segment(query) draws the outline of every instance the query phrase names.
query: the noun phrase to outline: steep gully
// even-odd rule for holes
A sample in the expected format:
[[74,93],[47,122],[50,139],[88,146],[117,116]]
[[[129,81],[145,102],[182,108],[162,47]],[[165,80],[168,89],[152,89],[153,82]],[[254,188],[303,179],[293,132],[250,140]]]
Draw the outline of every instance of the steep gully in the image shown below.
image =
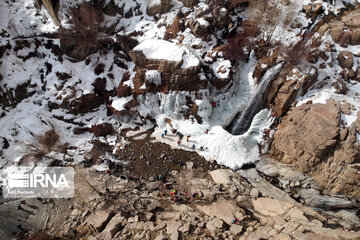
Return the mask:
[[250,100],[248,105],[245,107],[244,111],[238,113],[228,126],[225,128],[228,132],[234,135],[241,135],[247,132],[251,125],[254,117],[260,111],[262,107],[261,105],[264,93],[265,93],[268,87],[270,82],[277,76],[281,69],[283,63],[279,63],[273,67],[268,70],[262,78],[259,85]]

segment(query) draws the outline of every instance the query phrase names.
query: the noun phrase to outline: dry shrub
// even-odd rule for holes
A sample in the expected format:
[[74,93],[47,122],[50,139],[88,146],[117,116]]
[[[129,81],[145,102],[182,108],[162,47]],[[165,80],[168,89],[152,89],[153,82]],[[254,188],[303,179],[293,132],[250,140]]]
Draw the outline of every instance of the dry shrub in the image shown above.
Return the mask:
[[246,60],[248,55],[247,50],[247,48],[251,46],[254,38],[259,29],[258,28],[257,24],[254,23],[248,20],[247,20],[242,23],[242,24],[240,32],[236,35],[227,39],[227,42],[223,49],[224,56],[228,59],[232,61]]
[[253,0],[249,2],[248,12],[250,21],[257,24],[260,31],[261,37],[264,41],[265,44],[269,44],[272,40],[274,31],[279,24],[281,19],[281,4],[279,4],[277,0]]
[[304,34],[301,39],[295,44],[289,47],[285,46],[281,46],[280,49],[287,63],[291,66],[297,66],[301,64],[307,63],[307,58],[309,54],[311,54],[313,47],[317,45],[317,42],[312,43],[312,38],[314,34],[313,32],[309,32],[309,33]]
[[42,136],[37,136],[34,143],[30,144],[26,144],[27,152],[21,159],[19,163],[19,165],[26,165],[37,161],[40,160],[51,151],[56,150],[60,152],[64,152],[64,151],[67,146],[67,144],[61,145],[63,146],[60,145],[59,136],[54,130],[49,130]]
[[257,23],[260,31],[260,37],[263,41],[265,46],[266,45],[272,44],[275,30],[279,27],[285,29],[293,22],[295,14],[295,3],[291,1],[287,7],[286,6],[286,11],[283,11],[283,6],[280,0],[253,0],[249,1],[249,5],[247,11],[249,16],[249,20],[254,23]]
[[55,146],[59,141],[59,135],[53,130],[48,130],[44,135],[44,136],[39,137],[39,142],[43,148],[49,150]]
[[[282,6],[279,0],[254,0],[250,1],[247,9],[248,17],[241,25],[239,32],[235,36],[228,38],[224,50],[225,57],[233,61],[247,59],[248,54],[255,46],[259,46],[256,48],[266,50],[273,45],[274,32],[279,27],[286,28],[293,20],[294,14],[290,14],[282,15]],[[226,3],[231,6],[238,6],[239,4],[243,4],[244,1],[238,0],[230,0]],[[287,8],[287,12],[292,13],[294,10],[294,6],[291,2]]]
[[60,27],[60,43],[62,51],[70,57],[78,61],[82,61],[88,56],[102,49],[106,49],[106,46],[112,41],[106,33],[105,35],[105,28],[101,25],[104,19],[104,15],[102,11],[92,6],[88,3],[85,2],[79,5],[79,6],[67,9],[70,27],[68,28]]

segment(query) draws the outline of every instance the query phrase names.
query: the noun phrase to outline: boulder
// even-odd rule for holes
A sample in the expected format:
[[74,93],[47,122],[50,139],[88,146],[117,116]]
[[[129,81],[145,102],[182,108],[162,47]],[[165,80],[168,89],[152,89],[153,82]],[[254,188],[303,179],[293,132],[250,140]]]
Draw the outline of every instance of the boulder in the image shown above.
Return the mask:
[[229,14],[228,10],[225,8],[220,6],[216,6],[212,11],[212,14],[214,18],[215,22],[218,27],[220,27],[224,28],[228,26],[231,20]]
[[177,231],[182,225],[183,224],[179,221],[169,221],[171,222],[167,222],[167,230],[166,230],[168,235],[170,235]]
[[337,142],[337,138],[339,134],[340,110],[339,106],[334,100],[330,99],[324,104],[315,104],[307,103],[297,107],[290,111],[287,116],[284,117],[276,132],[275,131],[272,147],[272,156],[286,163],[292,163],[299,167],[302,171],[307,171],[311,169],[319,163],[320,159],[324,159],[333,149]]
[[202,18],[198,18],[200,19],[197,19],[189,21],[190,28],[192,33],[197,37],[204,39],[206,39],[208,38],[211,31],[211,24],[206,20]]
[[150,16],[154,16],[158,14],[163,14],[169,12],[171,8],[171,1],[169,0],[151,0],[148,5],[146,11],[146,13]]
[[272,108],[273,112],[275,116],[279,117],[286,113],[287,111],[290,107],[298,92],[300,88],[300,82],[295,79],[293,80],[289,80],[284,82],[280,88],[276,96],[274,101],[274,105]]
[[230,200],[219,200],[209,205],[203,206],[198,206],[199,210],[210,216],[214,216],[217,218],[222,220],[228,224],[232,224],[232,221],[236,218],[240,220],[240,221],[244,218],[245,214],[244,210],[238,207],[235,202],[234,202]]
[[232,181],[233,173],[231,170],[228,169],[219,169],[209,172],[213,180],[216,184],[229,185],[230,185],[234,182]]
[[232,235],[237,235],[241,233],[243,229],[243,226],[239,225],[231,225],[230,230],[229,228],[230,233],[234,234]]
[[131,88],[128,86],[123,84],[123,82],[121,82],[117,89],[117,95],[119,98],[126,97],[127,97],[131,95]]
[[359,226],[360,226],[360,218],[353,213],[349,211],[344,210],[340,210],[340,211],[335,213],[334,215],[342,220],[340,223],[343,226],[347,229],[351,230]]
[[171,233],[170,240],[178,240],[179,238],[179,233],[180,232],[176,231],[172,234]]
[[341,24],[338,24],[334,26],[330,29],[330,34],[332,38],[334,41],[335,42],[339,42],[340,39],[343,33],[344,26],[341,22]]
[[358,29],[354,29],[352,32],[351,30],[351,45],[359,45],[360,43],[360,28],[356,28]]
[[104,137],[109,134],[110,135],[116,132],[114,130],[112,125],[108,123],[102,123],[104,124],[99,124],[91,126],[89,130],[89,131],[93,133],[95,137],[99,137],[102,136]]
[[121,228],[124,224],[125,217],[124,216],[123,217],[121,211],[114,216],[106,226],[104,230],[98,235],[97,234],[96,239],[103,240],[112,239],[114,236]]
[[349,14],[345,14],[342,18],[341,20],[349,27],[352,28],[356,28],[360,27],[360,11],[353,11]]
[[214,236],[218,234],[219,230],[221,230],[223,227],[223,221],[217,218],[215,218],[213,219],[206,224],[206,228],[210,231],[211,235]]
[[86,223],[90,225],[95,228],[99,232],[103,230],[110,219],[113,215],[113,213],[108,211],[97,211],[89,216],[86,220]]
[[315,189],[303,189],[299,191],[299,193],[304,200],[307,205],[313,207],[328,209],[342,209],[358,207],[358,206],[355,201],[351,201],[344,197],[334,196],[325,196],[321,195],[319,191]]
[[338,54],[337,59],[339,63],[339,65],[343,68],[352,68],[354,63],[353,58],[353,56],[352,52],[345,50],[343,50]]
[[72,101],[69,105],[69,112],[73,114],[87,113],[92,111],[97,108],[102,104],[104,103],[104,98],[95,94],[85,94],[87,95],[82,95],[82,96]]
[[255,82],[259,83],[262,77],[265,73],[265,72],[276,64],[276,61],[278,56],[278,52],[276,51],[270,56],[266,56],[260,59],[257,63],[253,72],[253,78],[257,81]]
[[282,215],[288,212],[294,205],[290,203],[284,202],[269,198],[259,198],[255,200],[253,200],[254,209],[263,215],[268,216],[275,216]]

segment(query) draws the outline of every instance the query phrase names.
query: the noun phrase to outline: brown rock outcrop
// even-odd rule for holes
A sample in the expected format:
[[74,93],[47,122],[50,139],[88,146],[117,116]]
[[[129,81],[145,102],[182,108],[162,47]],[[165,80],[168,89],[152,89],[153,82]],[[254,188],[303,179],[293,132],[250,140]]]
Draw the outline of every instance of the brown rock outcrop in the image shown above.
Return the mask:
[[279,75],[279,77],[272,82],[267,92],[264,97],[264,105],[272,108],[274,115],[278,117],[282,116],[290,109],[291,105],[298,94],[300,90],[300,95],[304,95],[308,90],[317,80],[318,73],[316,69],[309,74],[304,74],[296,69],[284,69]]
[[338,54],[337,59],[339,63],[339,65],[343,68],[352,68],[354,63],[353,56],[353,54],[349,51],[343,50]]
[[329,154],[336,144],[339,133],[340,110],[338,104],[333,100],[327,100],[326,104],[315,104],[307,103],[291,110],[278,127],[278,129],[275,134],[272,149],[274,157],[286,163],[292,163],[304,171],[310,170]]
[[209,22],[206,20],[201,18],[199,19],[190,19],[188,22],[190,28],[192,33],[197,37],[201,38],[204,40],[206,40],[208,38],[211,31],[211,27]]
[[104,98],[99,96],[95,94],[86,94],[88,95],[83,95],[80,97],[71,102],[69,106],[69,112],[73,114],[85,113],[93,111],[94,109],[99,107],[104,102]]
[[121,82],[117,89],[117,95],[120,99],[122,97],[127,97],[131,95],[131,88],[128,86],[123,84],[123,82]]
[[265,72],[276,64],[276,60],[278,56],[278,53],[276,52],[270,56],[266,56],[259,60],[257,63],[253,73],[253,78],[256,79],[257,84],[259,81],[260,83],[261,78],[265,73]]
[[275,116],[282,116],[289,108],[292,102],[295,98],[298,91],[300,87],[300,83],[296,80],[288,80],[290,81],[285,81],[280,88],[276,96],[274,105],[273,110]]
[[327,190],[334,194],[344,194],[356,197],[360,197],[360,190],[358,186],[358,182],[360,181],[360,164],[357,162],[360,156],[359,148],[359,144],[356,139],[356,132],[352,125],[350,128],[344,128],[341,132],[340,138],[341,142],[338,144],[337,149],[334,153],[334,156],[329,158],[327,162],[322,163],[319,168],[314,175],[317,181],[323,185]]
[[[201,68],[200,65],[192,66],[186,68],[182,68],[183,60],[177,61],[173,61],[162,59],[147,59],[142,51],[137,51],[133,50],[129,53],[132,60],[136,66],[136,75],[134,79],[135,90],[135,91],[141,93],[145,91],[140,89],[140,88],[144,82],[146,86],[146,91],[176,91],[197,91],[203,89],[207,87],[207,81],[200,79]],[[146,72],[149,70],[157,70],[161,79],[161,84],[159,85],[153,84],[146,76]],[[140,84],[135,84],[135,80],[139,83]]]

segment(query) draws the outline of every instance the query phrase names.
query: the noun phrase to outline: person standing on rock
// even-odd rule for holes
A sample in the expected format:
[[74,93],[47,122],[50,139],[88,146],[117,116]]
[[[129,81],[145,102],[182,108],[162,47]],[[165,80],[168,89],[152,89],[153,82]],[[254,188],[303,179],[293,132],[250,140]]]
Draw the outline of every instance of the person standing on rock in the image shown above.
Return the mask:
[[164,131],[165,137],[167,134],[167,130]]
[[214,101],[212,101],[212,106],[213,108],[216,107],[216,102]]

